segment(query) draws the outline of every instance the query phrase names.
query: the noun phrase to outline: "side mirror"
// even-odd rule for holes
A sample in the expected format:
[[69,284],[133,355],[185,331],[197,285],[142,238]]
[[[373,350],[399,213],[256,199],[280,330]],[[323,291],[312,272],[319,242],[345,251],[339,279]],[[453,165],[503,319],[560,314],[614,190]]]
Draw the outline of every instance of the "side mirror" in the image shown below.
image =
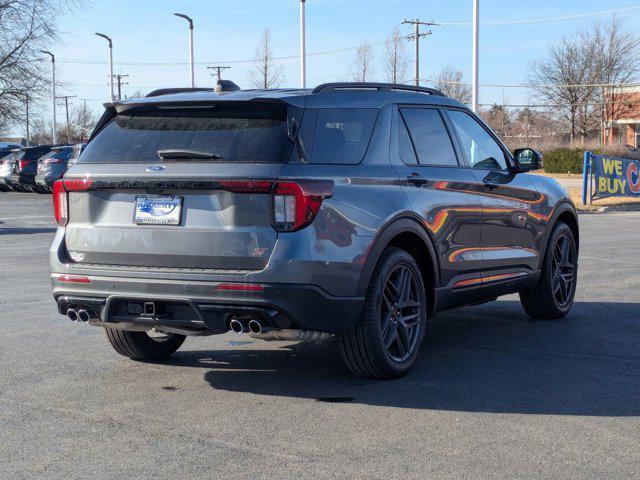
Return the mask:
[[540,169],[543,167],[543,155],[539,152],[530,148],[522,148],[514,151],[515,168],[517,172],[521,172],[522,173]]

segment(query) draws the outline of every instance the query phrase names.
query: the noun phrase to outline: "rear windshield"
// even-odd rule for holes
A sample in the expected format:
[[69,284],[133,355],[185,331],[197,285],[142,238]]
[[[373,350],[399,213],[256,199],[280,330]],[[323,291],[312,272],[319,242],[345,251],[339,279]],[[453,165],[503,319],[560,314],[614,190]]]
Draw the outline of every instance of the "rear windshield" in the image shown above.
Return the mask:
[[50,157],[53,158],[61,160],[68,160],[71,156],[73,149],[71,146],[70,148],[66,148],[59,150],[55,150],[50,153]]
[[[292,145],[287,134],[287,107],[283,104],[260,103],[250,104],[220,103],[195,107],[149,107],[127,111],[117,115],[86,147],[79,159],[78,163],[132,163],[201,161],[263,163],[282,163],[287,161]],[[159,151],[181,151],[180,158],[160,158]],[[204,160],[202,156],[189,158],[189,152],[212,155],[210,159]]]

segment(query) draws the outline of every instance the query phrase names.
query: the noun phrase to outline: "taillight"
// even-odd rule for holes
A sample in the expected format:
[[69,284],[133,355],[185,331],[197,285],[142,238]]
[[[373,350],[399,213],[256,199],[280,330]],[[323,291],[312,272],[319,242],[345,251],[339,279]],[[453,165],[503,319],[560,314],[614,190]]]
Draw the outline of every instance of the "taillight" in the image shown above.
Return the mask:
[[90,179],[65,179],[54,182],[53,187],[53,192],[52,196],[53,200],[54,215],[57,223],[61,226],[66,226],[69,220],[68,207],[68,192],[79,191],[84,191],[89,190],[92,186],[94,182]]
[[59,159],[52,157],[48,157],[50,158],[46,158],[43,162],[45,164],[58,164],[63,163],[64,160],[63,159]]
[[305,227],[311,223],[320,209],[323,199],[329,197],[333,194],[333,181],[283,181],[275,183],[272,191],[273,201],[273,227],[279,231],[295,231]]

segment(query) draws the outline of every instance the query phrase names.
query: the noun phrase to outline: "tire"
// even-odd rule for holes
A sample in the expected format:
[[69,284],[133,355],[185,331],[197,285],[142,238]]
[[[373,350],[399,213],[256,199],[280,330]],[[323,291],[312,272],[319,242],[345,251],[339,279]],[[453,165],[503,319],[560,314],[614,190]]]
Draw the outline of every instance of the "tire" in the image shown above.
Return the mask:
[[184,335],[173,334],[169,334],[160,338],[151,337],[147,332],[129,331],[107,328],[104,329],[108,340],[113,348],[120,354],[129,358],[137,360],[161,360],[167,358],[180,348],[186,338]]
[[[398,248],[388,248],[383,253],[375,269],[366,293],[360,321],[354,331],[339,337],[339,344],[342,356],[348,368],[357,376],[378,379],[397,378],[407,373],[416,362],[426,329],[427,317],[427,297],[424,284],[418,264],[410,254]],[[410,281],[405,301],[397,294],[403,279]]]
[[[538,284],[534,287],[520,292],[521,303],[526,313],[533,318],[550,320],[562,318],[568,314],[572,306],[577,285],[578,253],[573,233],[567,224],[559,221],[554,227],[548,242]],[[561,265],[558,271],[558,261]]]

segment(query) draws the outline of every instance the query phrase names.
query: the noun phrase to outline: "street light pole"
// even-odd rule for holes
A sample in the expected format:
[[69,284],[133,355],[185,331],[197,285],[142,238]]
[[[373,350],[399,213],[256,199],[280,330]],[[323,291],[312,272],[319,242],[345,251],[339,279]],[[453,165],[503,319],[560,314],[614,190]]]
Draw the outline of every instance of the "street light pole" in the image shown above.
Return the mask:
[[55,68],[55,58],[54,54],[48,51],[41,50],[40,52],[50,56],[52,64],[52,95],[53,117],[53,125],[52,140],[53,144],[57,144],[57,133],[56,110],[56,91]]
[[113,68],[113,50],[112,39],[108,36],[104,34],[100,33],[96,33],[94,34],[105,39],[108,41],[109,51],[109,74],[110,96],[110,101],[114,103],[114,99]]
[[29,121],[30,123],[29,114],[29,94],[27,93],[25,94],[26,116],[26,147],[30,146],[30,128]]
[[194,69],[194,53],[193,34],[194,24],[193,19],[188,16],[184,14],[178,13],[174,13],[175,16],[185,19],[189,22],[189,46],[190,68],[190,88],[195,88]]
[[306,88],[306,29],[305,6],[306,0],[300,0],[300,49],[301,59],[301,86],[303,89]]
[[479,0],[473,0],[473,43],[472,50],[473,48],[472,69],[472,109],[474,113],[477,113],[479,108],[479,31]]

